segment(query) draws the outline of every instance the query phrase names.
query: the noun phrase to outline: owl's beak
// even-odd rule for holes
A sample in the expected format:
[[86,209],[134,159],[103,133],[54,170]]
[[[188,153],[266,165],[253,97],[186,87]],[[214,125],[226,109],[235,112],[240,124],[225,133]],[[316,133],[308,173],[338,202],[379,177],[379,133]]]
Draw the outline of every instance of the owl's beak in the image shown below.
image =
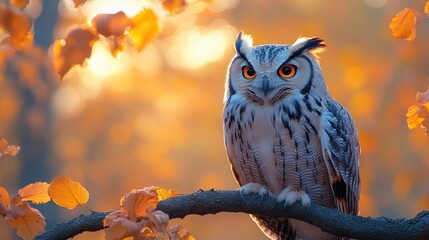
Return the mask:
[[268,92],[272,90],[269,84],[269,81],[267,76],[264,76],[263,78],[262,85],[262,89],[265,97],[266,97]]

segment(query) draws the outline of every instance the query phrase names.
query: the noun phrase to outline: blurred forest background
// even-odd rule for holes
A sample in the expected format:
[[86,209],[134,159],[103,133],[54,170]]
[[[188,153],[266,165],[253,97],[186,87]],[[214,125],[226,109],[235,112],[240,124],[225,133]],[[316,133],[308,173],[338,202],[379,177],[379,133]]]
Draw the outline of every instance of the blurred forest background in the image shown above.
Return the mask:
[[[389,21],[403,7],[422,9],[425,1],[375,0],[343,1],[287,0],[214,0],[210,3],[190,0],[184,11],[173,16],[162,16],[161,34],[140,53],[127,47],[114,58],[105,43],[97,41],[87,65],[75,67],[65,75],[62,81],[52,70],[48,54],[50,46],[54,40],[64,37],[71,28],[88,21],[97,14],[123,12],[133,15],[148,3],[153,4],[157,0],[94,0],[77,9],[70,0],[31,0],[26,13],[34,18],[35,47],[26,52],[2,59],[0,81],[0,136],[23,148],[17,156],[0,160],[0,185],[12,192],[29,183],[37,181],[50,181],[57,175],[67,175],[82,183],[90,193],[89,208],[96,211],[110,211],[118,208],[121,196],[132,189],[155,185],[176,189],[179,193],[190,193],[200,189],[237,189],[227,161],[223,144],[222,115],[224,82],[227,67],[234,54],[233,43],[239,29],[253,35],[255,44],[275,43],[292,44],[299,36],[317,36],[327,41],[327,50],[321,54],[321,64],[331,94],[351,111],[358,129],[362,148],[361,165],[362,190],[361,199],[361,216],[410,217],[423,210],[429,210],[429,138],[421,131],[408,131],[405,116],[408,107],[415,104],[415,93],[426,89],[429,67],[429,25],[423,22],[414,41],[395,40],[390,36]],[[246,214],[223,214],[211,216],[190,216],[180,221],[197,239],[264,239],[263,235]],[[83,208],[69,211],[50,203],[38,207],[46,218],[48,229],[58,222],[90,212]],[[15,232],[0,219],[0,235],[2,239],[15,239]],[[103,232],[82,234],[74,239],[103,239]]]

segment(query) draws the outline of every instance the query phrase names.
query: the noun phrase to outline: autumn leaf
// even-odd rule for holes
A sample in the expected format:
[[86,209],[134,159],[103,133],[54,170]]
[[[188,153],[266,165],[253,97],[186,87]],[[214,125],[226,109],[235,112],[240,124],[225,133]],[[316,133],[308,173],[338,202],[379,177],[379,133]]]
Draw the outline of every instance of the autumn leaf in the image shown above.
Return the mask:
[[413,41],[416,35],[416,22],[417,20],[414,11],[408,8],[406,8],[396,14],[391,20],[389,27],[391,30],[392,35],[395,39],[400,38],[404,38],[409,41]]
[[190,234],[188,230],[181,225],[175,225],[171,227],[170,228],[170,229],[172,233],[172,239],[177,240],[195,240],[195,237]]
[[10,0],[10,3],[15,6],[19,8],[24,8],[29,4],[29,0]]
[[179,194],[176,190],[172,189],[166,189],[161,187],[157,187],[156,189],[156,193],[158,197],[158,201],[160,201],[176,196],[180,195]]
[[21,197],[21,201],[28,201],[37,204],[45,203],[51,200],[48,194],[48,192],[49,184],[45,182],[37,182],[28,185],[22,188],[18,191],[19,196]]
[[162,4],[163,8],[171,14],[171,13],[175,13],[179,12],[184,9],[184,8],[186,5],[186,1],[184,0],[162,0]]
[[105,230],[105,239],[108,240],[116,240],[123,239],[132,235],[133,232],[138,232],[140,228],[137,222],[131,221],[128,219],[126,214],[121,212],[122,211],[118,210],[112,212],[107,215],[103,221],[103,223],[104,227],[108,227]]
[[424,120],[423,112],[421,112],[422,108],[418,106],[410,106],[412,107],[408,108],[408,111],[406,115],[408,127],[411,130],[416,128],[421,125],[421,124]]
[[51,183],[48,189],[48,194],[57,205],[70,209],[73,209],[78,206],[85,204],[89,198],[89,194],[87,190],[78,182],[74,181],[70,177],[66,176],[59,176],[54,179]]
[[93,45],[98,38],[98,35],[92,30],[88,28],[78,28],[73,30],[69,33],[65,39],[61,39],[54,42],[52,50],[54,67],[62,77],[68,72],[70,68],[78,64],[82,65],[86,59],[90,57],[91,55]]
[[43,216],[38,210],[31,207],[26,203],[16,206],[20,211],[22,213],[14,218],[9,217],[5,217],[7,224],[17,229],[17,235],[24,239],[33,239],[45,230],[45,221]]
[[129,36],[133,43],[136,50],[140,51],[150,42],[154,40],[159,33],[160,29],[157,15],[150,9],[143,9],[140,13],[131,18],[131,27],[129,30]]
[[8,141],[6,139],[2,138],[1,140],[0,138],[0,158],[2,158],[8,156],[14,156],[19,152],[20,148],[19,146],[15,145],[8,145]]
[[97,32],[105,37],[113,37],[112,44],[112,52],[113,56],[117,56],[115,55],[124,48],[125,30],[129,28],[131,24],[131,22],[124,12],[121,11],[114,14],[100,14],[92,19],[92,24],[95,28]]
[[130,21],[123,11],[122,11],[112,14],[100,14],[96,16],[92,19],[92,24],[96,29],[97,32],[102,35],[106,37],[123,35],[126,28],[130,27]]
[[133,189],[132,191],[126,194],[121,200],[121,209],[128,214],[128,216],[131,221],[135,221],[139,218],[147,217],[147,215],[155,209],[158,203],[158,198],[156,194],[148,192],[142,189]]
[[148,220],[149,220],[146,225],[151,231],[150,231],[152,235],[154,235],[158,237],[164,236],[166,232],[166,230],[169,220],[169,215],[160,210],[155,210],[148,215]]
[[0,187],[0,215],[3,216],[7,213],[10,206],[10,200],[9,195],[6,189],[2,187]]
[[0,5],[0,29],[2,29],[9,33],[8,37],[4,39],[2,43],[7,43],[15,47],[20,47],[23,42],[25,43],[29,38],[32,39],[32,35],[29,31],[31,30],[32,26],[32,22],[30,18],[23,12],[15,8],[8,7],[4,5]]

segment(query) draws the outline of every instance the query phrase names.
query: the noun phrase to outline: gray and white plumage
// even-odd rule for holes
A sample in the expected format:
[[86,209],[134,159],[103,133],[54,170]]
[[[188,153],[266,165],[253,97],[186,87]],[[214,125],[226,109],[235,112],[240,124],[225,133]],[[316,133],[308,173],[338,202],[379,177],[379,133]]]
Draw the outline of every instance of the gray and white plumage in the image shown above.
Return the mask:
[[[347,110],[330,96],[315,53],[325,46],[320,38],[300,38],[292,45],[262,45],[254,47],[250,36],[240,32],[235,43],[236,55],[230,63],[226,81],[223,116],[224,126],[224,139],[228,157],[235,177],[241,186],[241,191],[245,194],[251,193],[270,194],[285,204],[300,202],[307,207],[310,203],[338,209],[349,214],[357,215],[359,210],[360,183],[358,158],[360,151],[358,137],[353,120]],[[294,219],[251,216],[268,237],[274,239],[339,239],[313,226]]]

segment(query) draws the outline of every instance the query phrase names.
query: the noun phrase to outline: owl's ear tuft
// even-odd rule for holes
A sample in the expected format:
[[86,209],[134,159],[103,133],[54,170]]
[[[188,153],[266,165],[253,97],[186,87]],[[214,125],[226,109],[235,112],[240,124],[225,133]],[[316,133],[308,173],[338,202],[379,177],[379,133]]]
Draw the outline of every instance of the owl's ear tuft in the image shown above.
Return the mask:
[[237,54],[244,58],[245,58],[246,54],[253,46],[253,40],[251,35],[246,34],[242,31],[240,31],[237,36],[235,43],[235,47]]
[[297,56],[302,54],[305,51],[310,51],[313,53],[318,53],[323,51],[325,46],[324,42],[325,41],[319,38],[304,38],[302,37],[297,39],[295,43],[290,47],[290,51],[291,51],[293,56]]

